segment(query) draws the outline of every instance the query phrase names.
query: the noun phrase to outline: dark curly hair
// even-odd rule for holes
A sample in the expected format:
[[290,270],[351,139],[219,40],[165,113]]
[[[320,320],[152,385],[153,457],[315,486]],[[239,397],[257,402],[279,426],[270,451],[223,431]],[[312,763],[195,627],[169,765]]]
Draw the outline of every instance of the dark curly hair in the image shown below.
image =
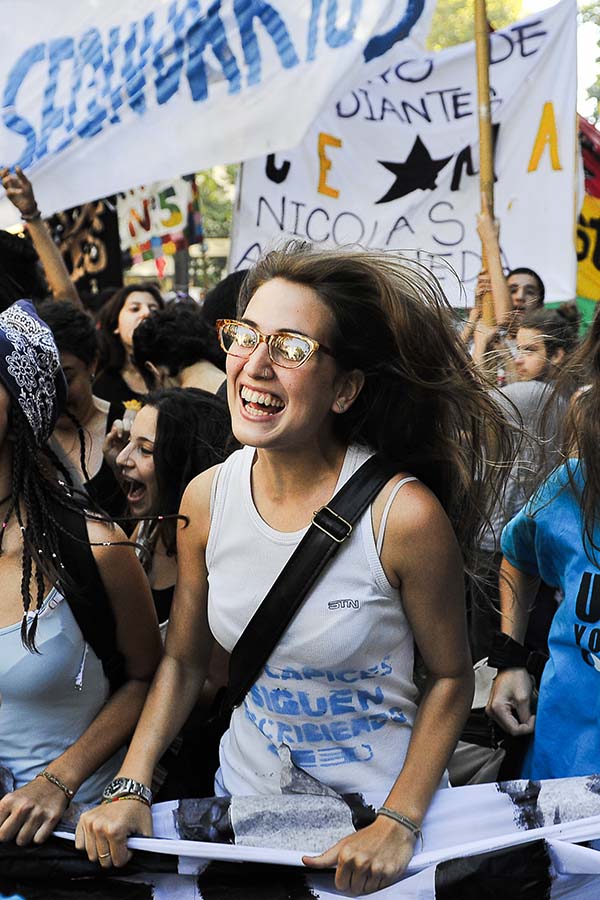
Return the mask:
[[154,313],[138,325],[133,336],[133,358],[149,389],[155,388],[154,378],[146,366],[146,362],[150,362],[157,366],[166,366],[170,376],[176,376],[183,369],[201,360],[207,360],[222,368],[224,354],[219,347],[214,328],[210,327],[204,319],[199,307],[193,302],[181,302],[168,305],[163,309]]
[[45,301],[37,304],[36,308],[38,313],[52,331],[59,353],[69,353],[81,360],[86,366],[90,366],[97,357],[99,349],[99,342],[96,327],[90,315],[70,302]]
[[28,298],[35,300],[41,300],[47,296],[49,292],[39,260],[38,256],[28,236],[22,238],[0,229],[0,312],[19,299]]

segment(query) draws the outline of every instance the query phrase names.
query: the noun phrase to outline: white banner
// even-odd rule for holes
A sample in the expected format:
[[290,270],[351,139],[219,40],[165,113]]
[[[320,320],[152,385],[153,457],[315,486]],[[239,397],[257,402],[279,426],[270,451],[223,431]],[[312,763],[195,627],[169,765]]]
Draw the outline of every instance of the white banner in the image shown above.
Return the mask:
[[[248,267],[261,252],[288,236],[324,245],[358,244],[381,249],[418,251],[418,257],[436,273],[454,304],[465,304],[453,267],[470,297],[480,268],[480,243],[475,229],[479,204],[478,167],[478,114],[474,46],[471,42],[436,54],[418,55],[397,44],[386,55],[362,66],[353,87],[328,104],[297,149],[245,163],[240,179],[230,263],[232,269]],[[563,0],[559,4],[491,35],[491,80],[495,129],[496,215],[501,224],[501,244],[506,267],[533,267],[545,281],[547,300],[566,300],[575,297],[576,259],[574,244],[576,174],[576,8],[574,0]]]
[[[423,16],[424,0],[204,0],[19,0],[3,0],[0,39],[0,164],[21,166],[31,178],[44,215],[139,185],[294,146],[301,140],[310,122],[348,70],[364,58],[378,57],[413,30]],[[6,200],[0,202],[0,228],[15,221],[15,211]]]
[[[479,896],[494,900],[535,897],[550,900],[597,900],[600,852],[575,845],[600,838],[599,775],[541,781],[518,781],[470,786],[437,791],[424,822],[422,846],[418,844],[403,881],[376,893],[381,900],[449,900]],[[284,896],[307,900],[333,900],[352,896],[335,890],[333,871],[311,872],[302,864],[302,855],[316,853],[300,842],[307,833],[305,821],[277,813],[285,795],[266,798],[231,798],[226,817],[221,806],[210,819],[205,810],[213,801],[172,801],[152,807],[154,838],[129,837],[129,848],[178,856],[178,875],[140,874],[135,879],[151,886],[153,900],[190,900],[259,897],[263,900],[276,900]],[[263,823],[277,835],[276,846],[257,845],[246,838],[233,844],[181,839],[178,806],[187,804],[189,812],[181,816],[193,834],[204,834],[210,829],[216,841],[218,814],[232,824],[235,804],[252,799],[257,805],[249,821],[254,829]],[[324,812],[312,822],[313,832],[328,825]],[[376,810],[384,798],[367,794],[363,799]],[[222,865],[213,871],[210,861],[237,863],[226,870]],[[73,841],[74,834],[60,830],[55,835]],[[295,794],[292,800],[297,803],[307,794]]]

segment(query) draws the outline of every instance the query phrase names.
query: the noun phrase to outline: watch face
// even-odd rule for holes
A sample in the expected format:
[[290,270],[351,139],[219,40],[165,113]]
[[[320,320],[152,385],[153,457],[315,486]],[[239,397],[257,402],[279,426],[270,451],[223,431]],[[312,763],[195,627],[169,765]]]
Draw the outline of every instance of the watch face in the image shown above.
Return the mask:
[[103,793],[103,797],[108,799],[122,792],[128,780],[122,777],[121,778],[117,778],[108,784]]
[[150,805],[152,801],[152,794],[151,790],[141,783],[126,777],[117,777],[107,785],[102,794],[103,799],[108,800],[125,795],[131,795],[143,798]]

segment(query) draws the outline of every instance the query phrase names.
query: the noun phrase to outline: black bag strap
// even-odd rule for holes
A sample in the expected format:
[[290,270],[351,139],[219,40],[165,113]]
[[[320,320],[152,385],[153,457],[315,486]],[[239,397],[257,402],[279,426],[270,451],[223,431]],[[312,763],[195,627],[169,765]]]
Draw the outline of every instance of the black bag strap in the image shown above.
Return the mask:
[[59,526],[59,543],[61,558],[72,587],[65,587],[64,595],[84,638],[100,660],[104,673],[110,684],[112,694],[125,682],[125,663],[117,645],[116,620],[89,542],[85,513],[57,502],[52,504],[53,511]]
[[315,513],[311,525],[238,640],[230,656],[228,685],[224,693],[221,708],[223,714],[240,705],[257,678],[286,629],[325,567],[351,533],[354,524],[393,475],[397,473],[397,467],[375,454],[368,459],[340,489],[328,504]]

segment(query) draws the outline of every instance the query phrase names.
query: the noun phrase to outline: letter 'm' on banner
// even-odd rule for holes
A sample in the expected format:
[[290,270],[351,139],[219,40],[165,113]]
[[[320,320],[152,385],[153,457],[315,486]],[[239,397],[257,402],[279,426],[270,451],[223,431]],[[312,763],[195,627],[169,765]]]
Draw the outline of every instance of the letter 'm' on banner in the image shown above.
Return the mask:
[[562,170],[559,157],[558,146],[558,135],[553,103],[548,101],[544,105],[539,127],[527,171],[532,172],[537,170],[546,145],[549,145],[550,151],[551,165],[553,170]]
[[340,193],[338,189],[334,188],[327,184],[327,173],[332,167],[332,163],[326,154],[326,147],[331,146],[337,148],[341,148],[342,144],[342,140],[326,133],[320,131],[318,139],[319,171],[318,193],[334,198],[338,198]]

